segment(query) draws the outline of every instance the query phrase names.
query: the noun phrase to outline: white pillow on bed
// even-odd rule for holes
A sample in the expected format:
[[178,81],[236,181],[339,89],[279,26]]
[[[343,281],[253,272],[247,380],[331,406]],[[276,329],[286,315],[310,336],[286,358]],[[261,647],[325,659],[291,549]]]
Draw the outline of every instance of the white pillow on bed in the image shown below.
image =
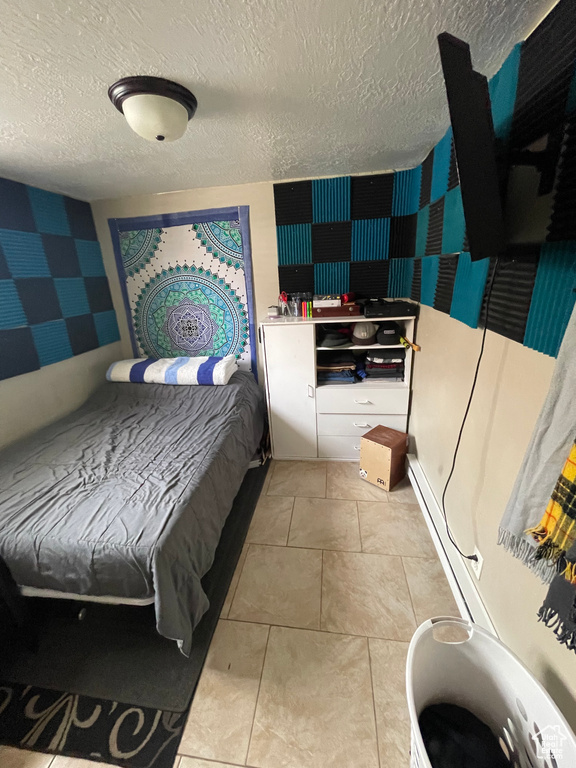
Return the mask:
[[147,383],[181,385],[226,385],[233,374],[238,369],[234,354],[223,357],[183,357],[155,359],[148,358],[130,359],[116,362],[111,365],[107,372],[106,377],[109,381],[118,382]]

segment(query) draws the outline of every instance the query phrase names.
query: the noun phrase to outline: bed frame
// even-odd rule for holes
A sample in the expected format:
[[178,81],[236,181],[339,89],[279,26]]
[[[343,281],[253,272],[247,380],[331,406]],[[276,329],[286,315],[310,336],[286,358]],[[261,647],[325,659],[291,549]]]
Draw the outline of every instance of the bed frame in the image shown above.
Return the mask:
[[122,605],[145,606],[154,603],[154,596],[143,598],[134,598],[111,596],[96,596],[84,595],[48,589],[20,586],[19,588],[22,596],[27,597],[36,597],[56,599],[64,599],[76,601],[101,603],[103,604]]

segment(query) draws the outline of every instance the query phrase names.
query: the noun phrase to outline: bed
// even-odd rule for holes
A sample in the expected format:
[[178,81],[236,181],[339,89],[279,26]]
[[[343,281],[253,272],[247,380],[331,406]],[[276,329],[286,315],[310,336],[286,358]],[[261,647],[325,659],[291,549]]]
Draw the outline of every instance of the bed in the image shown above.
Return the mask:
[[0,453],[0,553],[24,593],[111,602],[143,604],[154,602],[158,633],[177,642],[183,653],[189,655],[193,630],[209,605],[200,581],[211,565],[226,517],[262,436],[264,421],[263,393],[251,373],[237,371],[226,386],[175,386],[106,382],[79,410]]

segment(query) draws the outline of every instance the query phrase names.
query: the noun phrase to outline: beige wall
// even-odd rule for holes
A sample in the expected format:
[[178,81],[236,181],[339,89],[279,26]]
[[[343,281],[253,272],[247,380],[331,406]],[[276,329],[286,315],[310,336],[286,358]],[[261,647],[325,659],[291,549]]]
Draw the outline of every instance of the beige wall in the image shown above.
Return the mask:
[[121,344],[117,342],[42,368],[36,371],[0,381],[0,448],[56,420],[80,406],[103,381],[107,367],[121,354]]
[[[536,616],[547,590],[527,568],[496,544],[499,524],[536,420],[547,392],[555,360],[488,331],[485,350],[473,403],[463,437],[455,473],[448,491],[446,508],[453,533],[461,549],[471,553],[476,545],[485,559],[478,586],[484,603],[501,638],[544,683],[576,731],[576,657],[558,643],[552,631],[537,621]],[[481,331],[472,329],[440,312],[422,305],[416,338],[423,350],[415,356],[410,432],[414,437],[418,459],[436,497],[440,499],[469,393],[481,339]]]
[[125,356],[132,356],[127,322],[114,257],[108,224],[108,218],[118,218],[243,205],[249,206],[250,226],[255,300],[257,320],[265,317],[269,305],[277,302],[278,294],[277,254],[273,188],[272,182],[224,187],[205,188],[167,193],[98,201],[91,204],[114,303],[118,318]]

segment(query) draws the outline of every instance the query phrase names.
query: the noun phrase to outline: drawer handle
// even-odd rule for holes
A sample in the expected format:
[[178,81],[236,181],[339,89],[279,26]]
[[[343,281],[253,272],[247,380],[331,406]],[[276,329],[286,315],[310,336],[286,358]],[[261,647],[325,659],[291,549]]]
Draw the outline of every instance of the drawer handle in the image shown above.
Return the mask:
[[353,449],[358,451],[360,450],[360,446],[352,446],[355,448]]
[[370,427],[370,425],[366,423],[353,423],[353,426],[360,428],[366,428]]
[[359,404],[372,404],[371,401],[367,400],[362,400],[354,399],[354,403]]

